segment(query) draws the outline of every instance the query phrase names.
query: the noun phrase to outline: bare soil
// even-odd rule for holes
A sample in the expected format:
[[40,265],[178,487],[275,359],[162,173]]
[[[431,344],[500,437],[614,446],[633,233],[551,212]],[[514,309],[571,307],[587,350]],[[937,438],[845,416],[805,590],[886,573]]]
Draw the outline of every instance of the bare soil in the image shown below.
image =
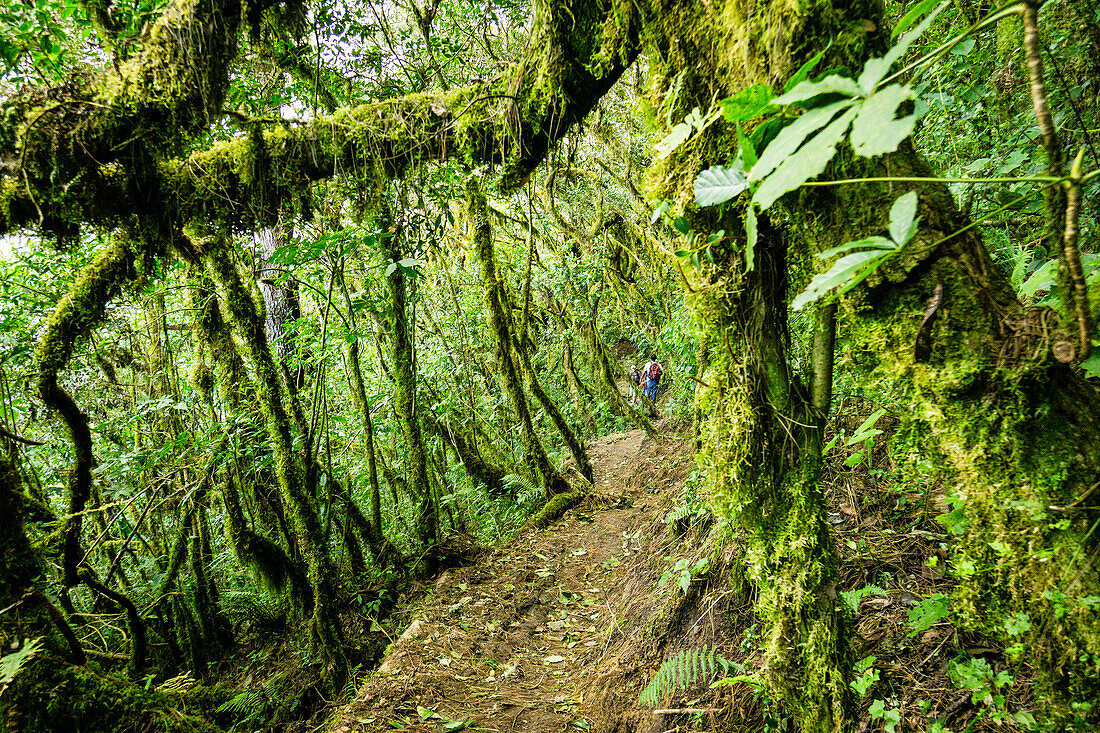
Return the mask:
[[[362,683],[356,699],[343,710],[333,729],[339,733],[378,731],[431,731],[471,729],[513,731],[589,730],[590,722],[583,716],[584,688],[623,632],[619,626],[624,598],[619,589],[631,557],[641,552],[639,525],[652,520],[666,494],[674,493],[691,466],[684,440],[667,439],[657,446],[640,429],[603,437],[589,447],[595,471],[595,491],[584,502],[546,530],[527,529],[473,565],[443,572],[418,606],[406,631],[392,644],[382,665]],[[655,473],[663,474],[659,483],[649,481]]]

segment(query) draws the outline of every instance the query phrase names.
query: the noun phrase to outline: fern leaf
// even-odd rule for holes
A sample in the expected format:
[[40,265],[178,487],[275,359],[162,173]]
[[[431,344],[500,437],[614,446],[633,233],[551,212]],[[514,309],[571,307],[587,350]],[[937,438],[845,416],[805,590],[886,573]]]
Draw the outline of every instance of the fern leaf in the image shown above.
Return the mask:
[[888,596],[887,592],[883,589],[874,585],[867,585],[862,588],[856,589],[849,591],[843,591],[839,594],[844,602],[847,608],[854,614],[858,613],[859,607],[862,600],[869,595]]
[[728,670],[731,663],[720,656],[713,647],[703,647],[684,650],[663,662],[652,679],[639,695],[639,705],[655,707],[663,697],[701,682],[709,681],[715,674],[718,666]]

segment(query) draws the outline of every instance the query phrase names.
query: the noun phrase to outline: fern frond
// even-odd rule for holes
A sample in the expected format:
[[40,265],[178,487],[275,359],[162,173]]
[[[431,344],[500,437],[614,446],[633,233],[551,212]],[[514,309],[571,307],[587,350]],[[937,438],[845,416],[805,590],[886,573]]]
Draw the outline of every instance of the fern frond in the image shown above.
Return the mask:
[[25,639],[22,648],[15,652],[0,657],[0,692],[7,688],[21,669],[41,648],[42,637],[32,639]]
[[886,597],[888,595],[886,591],[880,587],[873,585],[867,585],[862,588],[856,589],[849,591],[843,591],[839,593],[847,608],[854,614],[858,613],[859,606],[862,600],[867,596],[874,595]]
[[240,693],[228,700],[215,710],[219,713],[230,713],[238,715],[246,713],[264,704],[265,700],[261,694],[255,691],[249,690]]
[[534,484],[526,477],[515,473],[504,475],[502,482],[507,492],[516,497],[516,503],[522,505],[538,501],[544,494],[543,490],[538,486]]
[[693,513],[693,508],[685,503],[677,506],[673,509],[665,516],[664,521],[667,524],[677,522]]
[[689,688],[699,682],[710,681],[718,669],[727,670],[731,663],[720,656],[713,647],[704,647],[684,650],[663,662],[650,682],[639,695],[639,705],[654,707],[658,705],[661,698],[678,690]]

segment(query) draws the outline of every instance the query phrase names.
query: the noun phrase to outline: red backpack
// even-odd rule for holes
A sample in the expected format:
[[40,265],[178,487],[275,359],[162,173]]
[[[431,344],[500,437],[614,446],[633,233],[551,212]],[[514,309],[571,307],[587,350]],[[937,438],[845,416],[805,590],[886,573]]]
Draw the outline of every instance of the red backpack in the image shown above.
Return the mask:
[[647,372],[647,376],[650,381],[658,381],[663,372],[662,368],[656,361],[650,362]]

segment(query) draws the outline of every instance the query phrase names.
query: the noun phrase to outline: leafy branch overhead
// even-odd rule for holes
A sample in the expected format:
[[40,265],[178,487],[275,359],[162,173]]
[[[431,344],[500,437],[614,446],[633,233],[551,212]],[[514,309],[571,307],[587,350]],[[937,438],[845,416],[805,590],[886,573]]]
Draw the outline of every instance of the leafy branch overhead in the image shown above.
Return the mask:
[[[906,115],[902,105],[915,99],[915,93],[908,84],[882,84],[888,72],[948,4],[943,2],[882,57],[869,59],[857,79],[833,73],[813,81],[805,78],[822,54],[802,68],[782,95],[772,98],[767,87],[755,86],[718,103],[726,119],[737,126],[739,151],[732,167],[714,166],[700,173],[694,184],[695,200],[699,206],[717,206],[751,190],[752,197],[746,211],[746,258],[751,269],[756,210],[768,210],[778,199],[823,173],[846,137],[855,153],[867,158],[894,152],[903,140],[910,136],[922,111],[916,106]],[[758,131],[766,129],[768,122],[789,112],[768,111],[770,107],[802,108],[804,112],[785,125],[757,156],[752,137],[742,134],[741,123],[764,116],[765,122],[756,126]],[[882,250],[891,240],[870,238],[862,243]],[[862,254],[863,259],[878,262],[869,254]]]

